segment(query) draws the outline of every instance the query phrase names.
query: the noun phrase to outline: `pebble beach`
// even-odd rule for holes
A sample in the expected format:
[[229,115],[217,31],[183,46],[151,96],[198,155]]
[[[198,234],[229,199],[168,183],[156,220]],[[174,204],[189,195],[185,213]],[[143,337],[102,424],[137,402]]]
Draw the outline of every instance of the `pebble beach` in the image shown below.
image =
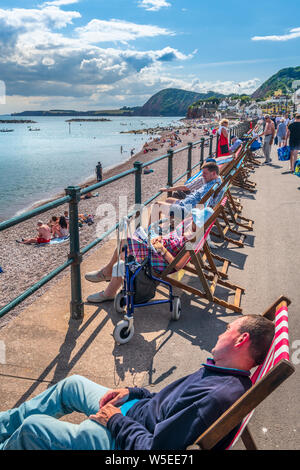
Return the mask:
[[[47,224],[53,215],[60,216],[69,208],[67,204],[42,214],[8,229],[1,233],[0,246],[0,265],[3,271],[0,275],[0,307],[4,306],[65,261],[69,252],[69,241],[54,245],[23,245],[16,242],[22,238],[36,237],[36,226],[38,219]],[[81,200],[79,206],[79,212],[83,214],[90,214],[94,216],[94,225],[83,224],[80,230],[80,243],[81,249],[101,235],[99,231],[99,224],[105,215],[107,224],[106,231],[117,222],[120,197],[127,198],[128,209],[134,202],[134,175],[129,175],[124,178],[94,191],[99,196]],[[184,128],[163,130],[157,139],[151,138],[151,130],[148,130],[149,139],[142,150],[123,163],[113,168],[103,172],[103,180],[107,179],[122,172],[132,168],[134,161],[145,163],[167,153],[168,148],[176,150],[186,146],[188,142],[195,142],[204,136],[204,127],[213,123],[202,123],[198,120],[188,120]],[[162,187],[166,186],[167,174],[167,158],[150,167],[154,170],[151,174],[142,175],[142,201],[147,200]],[[0,320],[0,328],[9,322],[11,318],[15,316],[57,282],[68,271],[64,271],[27,299]],[[174,155],[173,172],[174,178],[185,172],[187,168],[187,150]],[[200,154],[200,147],[198,144],[193,150],[192,165],[196,164],[199,160]],[[103,204],[109,204],[114,207],[108,219]],[[86,256],[94,256],[92,248]],[[208,147],[205,147],[205,159],[208,154]],[[155,150],[144,153],[145,148]],[[97,180],[90,180],[88,184],[94,184]],[[176,129],[177,140],[174,139]]]

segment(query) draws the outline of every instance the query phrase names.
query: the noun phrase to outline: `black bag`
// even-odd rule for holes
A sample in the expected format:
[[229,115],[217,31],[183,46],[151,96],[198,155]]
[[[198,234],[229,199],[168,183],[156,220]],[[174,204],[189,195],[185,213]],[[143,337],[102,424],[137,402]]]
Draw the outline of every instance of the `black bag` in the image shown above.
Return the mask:
[[229,149],[228,144],[223,144],[225,145],[220,145],[221,156],[222,155],[229,153]]
[[145,264],[139,272],[134,279],[134,291],[135,289],[134,302],[136,304],[145,303],[149,301],[155,297],[156,288],[159,283],[160,282],[153,280],[150,274],[150,269],[148,264]]

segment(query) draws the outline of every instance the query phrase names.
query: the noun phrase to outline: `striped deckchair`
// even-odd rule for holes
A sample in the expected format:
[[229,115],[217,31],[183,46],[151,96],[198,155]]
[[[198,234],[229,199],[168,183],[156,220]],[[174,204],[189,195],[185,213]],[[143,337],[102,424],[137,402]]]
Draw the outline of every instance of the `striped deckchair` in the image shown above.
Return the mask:
[[[219,305],[238,313],[242,313],[241,302],[241,297],[245,289],[228,281],[227,278],[227,271],[229,264],[229,260],[223,259],[224,261],[221,271],[216,266],[212,255],[207,244],[207,238],[221,210],[226,203],[227,197],[225,196],[216,206],[212,211],[212,215],[209,217],[204,226],[204,234],[193,248],[188,244],[181,250],[175,258],[160,275],[162,279],[166,280],[175,287],[184,290],[208,301]],[[176,267],[187,253],[190,254],[179,271],[195,274],[201,284],[200,288],[192,286],[182,281],[182,279],[175,278],[171,275],[176,271]],[[234,294],[234,299],[233,303],[221,299],[214,294],[217,286],[227,289],[229,294]]]
[[188,448],[190,450],[211,449],[234,429],[238,426],[238,430],[233,439],[226,449],[230,450],[240,438],[240,436],[247,450],[256,450],[257,448],[253,438],[248,428],[248,424],[254,412],[255,408],[291,375],[296,370],[289,360],[288,312],[288,306],[291,301],[287,298],[282,296],[276,301],[261,315],[275,322],[275,334],[274,339],[263,364],[257,367],[251,377],[253,386],[239,399],[214,423],[197,439],[193,445]]

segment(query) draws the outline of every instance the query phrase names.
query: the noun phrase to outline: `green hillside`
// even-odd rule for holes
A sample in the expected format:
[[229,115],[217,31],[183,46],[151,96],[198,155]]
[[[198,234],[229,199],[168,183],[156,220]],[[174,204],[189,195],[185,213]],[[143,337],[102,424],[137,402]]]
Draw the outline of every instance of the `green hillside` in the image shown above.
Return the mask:
[[292,92],[292,83],[296,80],[300,80],[300,66],[296,67],[291,67],[282,69],[272,76],[261,85],[252,95],[252,99],[262,99],[267,98],[273,95],[275,91],[282,90],[283,93]]
[[202,99],[206,99],[217,94],[215,92],[201,93],[197,93],[179,89],[169,88],[160,91],[151,97],[138,111],[138,115],[143,116],[185,116],[190,105]]

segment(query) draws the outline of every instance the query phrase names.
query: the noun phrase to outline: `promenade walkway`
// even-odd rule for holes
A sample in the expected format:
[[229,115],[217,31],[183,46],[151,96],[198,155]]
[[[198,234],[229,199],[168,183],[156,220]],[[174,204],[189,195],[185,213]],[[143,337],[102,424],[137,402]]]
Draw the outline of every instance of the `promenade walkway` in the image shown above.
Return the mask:
[[[5,346],[5,358],[0,365],[0,411],[13,407],[44,390],[52,383],[72,374],[80,374],[109,387],[128,385],[144,386],[155,392],[178,378],[195,371],[210,354],[219,334],[224,331],[226,324],[239,316],[220,307],[210,305],[188,294],[182,294],[182,316],[178,322],[171,322],[167,306],[138,309],[135,318],[135,334],[130,342],[122,346],[116,345],[112,336],[113,328],[121,317],[114,312],[112,301],[98,306],[85,304],[85,315],[82,321],[69,320],[70,282],[68,274],[16,318],[0,330],[0,340]],[[287,172],[289,163],[279,161],[273,148],[273,165],[259,167],[250,178],[257,183],[257,191],[254,195],[234,187],[233,192],[241,196],[245,215],[255,221],[254,232],[250,232],[243,249],[230,245],[216,251],[233,261],[229,270],[230,280],[244,287],[246,292],[242,299],[243,313],[261,313],[282,293],[293,301],[289,309],[291,355],[295,365],[300,362],[300,353],[295,347],[300,339],[299,313],[300,299],[299,279],[300,257],[298,246],[300,219],[300,180]],[[300,445],[299,400],[300,381],[297,366],[296,373],[290,378],[258,408],[250,424],[259,449],[298,449]],[[82,262],[82,273],[96,269],[110,258],[115,245],[110,241],[102,248],[95,251]],[[102,285],[89,283],[83,280],[83,298],[97,290]],[[81,422],[84,416],[74,413],[63,419],[74,422]],[[163,290],[159,288],[159,295],[163,295]],[[243,448],[241,443],[236,448]]]

